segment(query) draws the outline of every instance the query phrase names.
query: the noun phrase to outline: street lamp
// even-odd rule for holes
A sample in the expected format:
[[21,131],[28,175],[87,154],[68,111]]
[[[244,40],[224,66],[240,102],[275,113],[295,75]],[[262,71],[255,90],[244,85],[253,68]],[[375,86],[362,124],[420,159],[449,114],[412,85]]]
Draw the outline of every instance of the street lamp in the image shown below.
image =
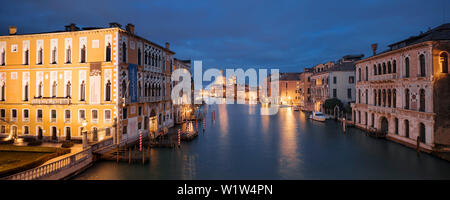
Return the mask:
[[87,138],[87,130],[86,125],[87,127],[87,121],[85,120],[82,121],[82,125],[81,129],[82,127],[83,141],[83,149],[84,149],[88,147]]

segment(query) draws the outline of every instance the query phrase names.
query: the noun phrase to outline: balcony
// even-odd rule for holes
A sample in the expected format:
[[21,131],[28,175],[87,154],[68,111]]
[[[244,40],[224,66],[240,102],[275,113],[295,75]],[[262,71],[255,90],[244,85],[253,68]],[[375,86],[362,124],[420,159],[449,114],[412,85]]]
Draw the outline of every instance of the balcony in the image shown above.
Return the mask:
[[38,98],[40,97],[36,97],[32,100],[32,104],[35,105],[67,105],[71,104],[71,98],[57,97],[44,97]]
[[395,80],[396,78],[397,80],[397,74],[392,73],[390,74],[386,74],[380,75],[370,76],[369,81],[372,82],[390,82]]
[[372,105],[368,105],[367,108],[371,111],[373,111],[379,113],[383,113],[387,114],[396,113],[396,108],[389,107],[377,106]]

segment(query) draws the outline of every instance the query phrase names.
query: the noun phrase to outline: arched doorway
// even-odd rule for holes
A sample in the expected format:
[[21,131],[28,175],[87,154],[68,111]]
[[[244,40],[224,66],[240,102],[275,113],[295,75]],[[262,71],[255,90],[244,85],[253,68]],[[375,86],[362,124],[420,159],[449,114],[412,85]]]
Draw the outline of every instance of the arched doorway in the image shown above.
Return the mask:
[[405,136],[407,138],[409,138],[409,121],[407,120],[404,121]]
[[386,134],[387,134],[389,129],[388,126],[388,120],[384,117],[382,117],[381,120],[381,133]]
[[42,140],[43,138],[43,130],[39,125],[38,129],[37,133],[38,132],[37,136],[39,140]]
[[422,123],[420,123],[419,128],[420,142],[425,143],[426,143],[426,132],[425,125]]
[[12,126],[11,130],[11,134],[13,139],[16,139],[18,135],[18,127],[16,126]]
[[71,140],[71,127],[66,127],[66,140],[69,141]]
[[54,125],[51,130],[52,136],[52,140],[57,140],[57,129]]

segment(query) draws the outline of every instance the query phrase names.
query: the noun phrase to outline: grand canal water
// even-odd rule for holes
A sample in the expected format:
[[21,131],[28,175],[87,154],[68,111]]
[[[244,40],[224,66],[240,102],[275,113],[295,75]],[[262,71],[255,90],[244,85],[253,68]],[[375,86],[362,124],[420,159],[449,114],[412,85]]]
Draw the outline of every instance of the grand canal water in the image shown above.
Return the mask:
[[291,110],[290,108],[280,108],[278,115],[268,116],[260,115],[259,105],[214,105],[208,111],[216,110],[216,121],[211,123],[211,117],[207,115],[206,131],[200,133],[198,138],[188,143],[182,143],[181,149],[151,149],[151,162],[145,165],[100,161],[74,179],[450,179],[450,162],[422,153],[418,156],[414,150],[386,140],[371,138],[359,130],[351,128],[344,135],[338,122],[330,120],[324,123],[308,120],[305,113]]

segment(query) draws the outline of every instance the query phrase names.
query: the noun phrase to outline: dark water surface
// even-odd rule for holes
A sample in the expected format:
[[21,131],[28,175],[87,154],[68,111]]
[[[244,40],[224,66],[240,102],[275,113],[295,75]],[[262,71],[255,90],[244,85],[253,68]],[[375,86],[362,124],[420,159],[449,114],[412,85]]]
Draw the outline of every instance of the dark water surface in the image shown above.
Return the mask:
[[[278,115],[268,116],[260,115],[260,105],[214,105],[208,111],[205,133],[200,132],[198,138],[190,142],[182,143],[181,149],[151,149],[151,162],[144,165],[102,161],[97,163],[74,179],[450,179],[450,162],[422,153],[418,156],[415,150],[386,140],[372,138],[365,135],[362,131],[352,128],[348,129],[347,134],[343,134],[340,124],[330,119],[325,123],[308,120],[305,113],[291,110],[290,108],[280,108]],[[211,122],[210,112],[216,109],[216,122]]]

